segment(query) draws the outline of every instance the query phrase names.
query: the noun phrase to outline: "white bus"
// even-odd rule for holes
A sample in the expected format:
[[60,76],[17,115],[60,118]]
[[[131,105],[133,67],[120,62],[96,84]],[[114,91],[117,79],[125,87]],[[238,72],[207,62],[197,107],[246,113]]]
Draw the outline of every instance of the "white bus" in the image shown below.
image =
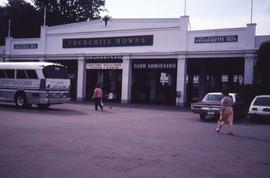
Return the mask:
[[40,108],[47,108],[53,104],[58,104],[68,102],[70,101],[70,80],[66,69],[63,65],[47,62],[0,62],[0,102],[13,102],[19,107],[31,107],[32,104],[36,104]]

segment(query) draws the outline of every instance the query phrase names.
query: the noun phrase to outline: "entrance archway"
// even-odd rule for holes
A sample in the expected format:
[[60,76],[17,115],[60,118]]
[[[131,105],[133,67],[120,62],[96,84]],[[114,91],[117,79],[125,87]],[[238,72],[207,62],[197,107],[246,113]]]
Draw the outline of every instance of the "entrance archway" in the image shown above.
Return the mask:
[[187,104],[197,101],[202,99],[204,95],[208,92],[218,92],[224,89],[228,89],[232,92],[237,92],[239,86],[243,85],[244,67],[244,58],[189,58],[187,65]]

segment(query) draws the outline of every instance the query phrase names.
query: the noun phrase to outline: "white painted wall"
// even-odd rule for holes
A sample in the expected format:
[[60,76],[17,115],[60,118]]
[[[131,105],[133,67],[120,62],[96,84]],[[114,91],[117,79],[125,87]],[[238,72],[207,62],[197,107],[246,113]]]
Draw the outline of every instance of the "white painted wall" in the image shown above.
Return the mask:
[[[249,44],[247,44],[246,29],[247,28],[235,28],[233,29],[224,29],[210,30],[206,30],[190,31],[188,34],[188,51],[208,51],[237,50],[242,50],[246,49]],[[214,36],[225,36],[228,35],[238,35],[238,42],[233,42],[213,43],[194,43],[195,37]]]
[[[10,51],[12,55],[27,55],[38,54],[42,54],[42,49],[40,48],[41,46],[41,42],[40,38],[29,38],[19,39],[15,39],[11,38],[10,41]],[[38,44],[38,48],[36,49],[14,49],[14,45],[16,44]]]
[[[47,35],[47,54],[80,54],[84,53],[89,54],[98,54],[103,55],[107,53],[133,53],[156,52],[170,52],[179,50],[180,37],[179,34],[179,28],[175,28],[171,29],[167,29],[161,30],[157,29],[138,31],[119,31],[107,32],[87,33],[67,34]],[[129,36],[135,36],[137,35],[154,35],[154,39],[153,46],[141,46],[121,47],[87,48],[62,48],[62,40],[66,38],[87,38],[106,37]]]
[[74,23],[62,25],[50,27],[47,28],[47,34],[59,34],[80,33],[86,33],[93,32],[91,33],[106,32],[117,31],[121,30],[125,31],[126,30],[133,30],[152,29],[159,28],[174,27],[178,27],[179,25],[179,18],[166,18],[168,19],[162,18],[164,19],[113,19],[109,21],[107,27],[101,20],[97,20],[85,22]]
[[[37,54],[60,55],[106,55],[117,54],[126,55],[140,53],[179,53],[189,51],[187,52],[219,51],[252,50],[256,49],[255,30],[256,24],[248,24],[247,27],[237,28],[223,29],[207,30],[187,31],[189,16],[182,16],[181,18],[161,19],[113,19],[108,22],[108,26],[106,28],[103,21],[99,20],[69,24],[51,27],[41,27],[41,38],[17,39],[10,38],[10,43],[6,40],[6,53],[13,55],[33,55]],[[62,48],[63,39],[68,38],[90,38],[105,37],[128,36],[134,36],[137,35],[154,35],[154,42],[153,46],[142,46],[120,47],[87,48]],[[222,36],[224,35],[238,35],[238,42],[214,43],[194,43],[194,37],[211,36]],[[38,49],[14,49],[14,44],[24,44],[37,43],[38,45]]]

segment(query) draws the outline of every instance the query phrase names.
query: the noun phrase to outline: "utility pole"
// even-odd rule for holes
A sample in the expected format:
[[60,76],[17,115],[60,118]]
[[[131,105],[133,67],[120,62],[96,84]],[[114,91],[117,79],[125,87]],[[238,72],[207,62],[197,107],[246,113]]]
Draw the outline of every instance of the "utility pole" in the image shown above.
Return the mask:
[[44,17],[43,26],[46,26],[46,6],[45,4],[44,11]]
[[184,16],[186,16],[186,0],[185,0],[184,9]]
[[10,39],[11,31],[11,19],[9,19],[8,22],[8,36]]
[[253,21],[253,0],[251,0],[251,12],[250,23],[254,22]]

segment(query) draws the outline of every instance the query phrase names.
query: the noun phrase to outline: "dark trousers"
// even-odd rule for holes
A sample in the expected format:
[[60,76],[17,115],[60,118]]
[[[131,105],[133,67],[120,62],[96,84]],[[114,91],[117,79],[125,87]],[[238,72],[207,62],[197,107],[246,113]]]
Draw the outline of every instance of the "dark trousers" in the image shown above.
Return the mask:
[[98,109],[98,105],[102,111],[103,109],[103,107],[101,103],[102,99],[100,98],[96,98],[94,99],[95,101],[95,109],[97,112]]

